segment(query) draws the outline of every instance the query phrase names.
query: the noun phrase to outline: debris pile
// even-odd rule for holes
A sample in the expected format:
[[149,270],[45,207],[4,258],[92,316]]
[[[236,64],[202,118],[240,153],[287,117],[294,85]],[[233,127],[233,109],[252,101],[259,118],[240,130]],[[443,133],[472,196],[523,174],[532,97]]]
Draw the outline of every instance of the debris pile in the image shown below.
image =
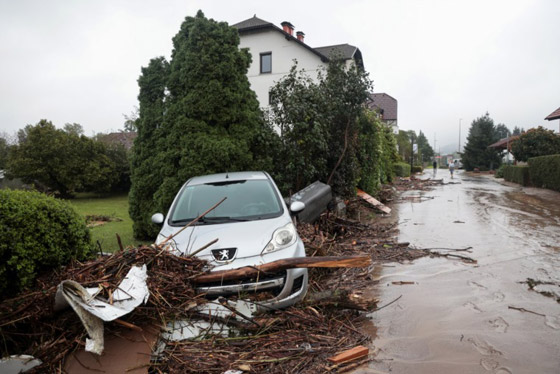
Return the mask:
[[[34,370],[38,372],[53,372],[61,370],[67,355],[84,345],[85,331],[78,317],[70,310],[55,312],[54,303],[57,287],[63,280],[71,279],[86,287],[99,287],[99,294],[110,300],[120,282],[134,264],[148,264],[148,284],[150,295],[147,305],[136,309],[127,319],[135,326],[183,315],[188,311],[187,305],[206,302],[204,298],[196,293],[189,279],[194,276],[202,273],[206,263],[196,258],[178,257],[155,248],[143,246],[116,253],[110,256],[103,256],[93,261],[83,264],[75,262],[53,274],[43,276],[38,279],[36,289],[0,303],[0,335],[3,343],[0,349],[3,357],[16,353],[30,355],[41,360],[43,364]],[[107,324],[107,330],[125,328],[120,325]]]
[[[57,272],[39,278],[34,289],[13,298],[0,302],[0,333],[2,358],[14,353],[35,357],[43,362],[32,372],[63,372],[69,356],[74,352],[83,350],[87,334],[80,320],[72,310],[54,311],[54,301],[58,285],[65,280],[72,280],[84,287],[96,287],[98,295],[112,304],[118,286],[134,265],[147,265],[148,302],[120,318],[105,324],[106,335],[120,335],[124,331],[156,328],[167,332],[172,321],[205,321],[209,327],[192,340],[162,340],[149,365],[149,371],[155,373],[259,373],[289,373],[344,372],[368,361],[367,348],[361,346],[370,340],[364,328],[370,323],[363,312],[376,311],[377,301],[368,291],[375,282],[373,267],[384,262],[409,261],[428,255],[441,255],[469,260],[455,252],[469,249],[446,249],[454,253],[434,253],[432,248],[419,249],[397,241],[397,222],[391,217],[380,218],[375,212],[383,207],[376,201],[363,197],[347,202],[348,219],[324,213],[315,224],[298,223],[298,231],[307,249],[306,268],[313,263],[323,263],[322,267],[310,269],[310,286],[306,300],[289,309],[245,316],[240,310],[231,309],[230,302],[236,303],[236,297],[211,301],[196,291],[196,285],[217,273],[208,273],[209,265],[196,257],[179,257],[156,246],[131,248],[85,263],[73,263]],[[412,179],[396,181],[395,186],[382,193],[381,201],[390,201],[397,190],[426,189],[442,181]],[[265,268],[252,267],[226,271],[228,276],[246,276],[252,272],[267,272]],[[201,313],[201,308],[214,304],[229,309],[228,314]],[[346,262],[358,261],[363,265],[344,267]],[[251,301],[258,303],[263,294],[255,294]],[[328,256],[335,267],[325,268]],[[271,263],[265,266],[285,266],[284,261],[280,264]],[[215,325],[227,327],[219,331],[214,330]]]
[[154,363],[153,367],[159,372],[172,373],[225,373],[228,369],[232,372],[269,373],[318,373],[331,371],[337,374],[354,367],[357,363],[367,362],[367,357],[346,364],[334,365],[326,359],[338,353],[368,341],[369,337],[356,327],[363,318],[352,312],[308,307],[302,309],[297,307],[266,314],[256,320],[262,327],[254,333],[229,337],[211,336],[200,341],[187,340],[167,343],[163,357],[159,362]]
[[[286,373],[291,372],[320,372],[330,367],[335,371],[348,366],[344,363],[334,365],[326,361],[328,357],[367,341],[369,337],[354,326],[362,319],[356,312],[317,303],[315,307],[305,304],[290,309],[268,313],[240,322],[235,312],[226,318],[210,314],[201,314],[196,307],[210,302],[195,290],[195,279],[207,273],[208,265],[195,257],[179,257],[157,247],[142,247],[129,249],[85,263],[73,263],[60,271],[40,278],[35,289],[0,303],[0,336],[3,342],[1,350],[3,357],[16,353],[32,356],[43,362],[30,372],[63,372],[68,358],[72,353],[83,349],[86,338],[86,332],[77,315],[69,309],[58,312],[53,307],[58,284],[70,278],[85,287],[98,287],[98,295],[110,302],[120,283],[133,265],[146,264],[148,269],[147,281],[150,294],[146,305],[141,305],[121,319],[105,324],[106,335],[119,335],[128,329],[141,329],[146,326],[158,326],[163,329],[169,321],[183,320],[216,322],[232,327],[229,338],[211,331],[193,341],[167,341],[154,359],[150,370],[154,372],[201,373],[222,372],[240,368],[248,372]],[[351,366],[359,361],[355,360],[347,364]]]

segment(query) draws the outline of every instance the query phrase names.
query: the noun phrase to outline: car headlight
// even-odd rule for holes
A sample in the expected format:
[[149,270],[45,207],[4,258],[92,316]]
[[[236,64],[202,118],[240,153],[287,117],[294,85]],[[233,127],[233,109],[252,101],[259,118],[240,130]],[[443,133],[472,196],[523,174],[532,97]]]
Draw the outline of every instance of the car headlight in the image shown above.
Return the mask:
[[283,249],[290,246],[296,242],[297,236],[296,230],[294,225],[291,222],[286,225],[278,229],[274,232],[270,241],[265,247],[262,253],[264,254]]

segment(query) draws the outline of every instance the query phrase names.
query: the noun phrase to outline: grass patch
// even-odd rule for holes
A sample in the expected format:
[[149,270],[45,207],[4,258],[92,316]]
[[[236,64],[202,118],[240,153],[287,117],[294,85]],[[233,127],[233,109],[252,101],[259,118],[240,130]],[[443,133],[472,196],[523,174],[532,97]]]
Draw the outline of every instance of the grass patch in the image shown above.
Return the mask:
[[151,244],[151,242],[141,241],[134,238],[132,228],[133,223],[128,213],[129,204],[127,194],[103,196],[92,194],[78,194],[77,198],[68,200],[73,206],[79,214],[83,216],[85,220],[91,222],[92,217],[98,218],[97,224],[90,227],[90,230],[93,243],[99,242],[104,252],[115,252],[119,249],[116,233],[120,236],[122,243],[124,247],[131,246],[137,247],[140,244]]

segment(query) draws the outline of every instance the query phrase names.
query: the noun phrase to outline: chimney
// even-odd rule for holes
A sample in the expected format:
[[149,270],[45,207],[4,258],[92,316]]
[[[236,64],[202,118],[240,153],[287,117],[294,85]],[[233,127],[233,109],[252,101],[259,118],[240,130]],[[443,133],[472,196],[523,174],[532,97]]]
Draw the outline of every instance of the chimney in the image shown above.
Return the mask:
[[294,26],[289,22],[285,21],[281,23],[282,27],[283,27],[283,31],[287,33],[291,36],[293,36]]
[[304,36],[305,36],[304,32],[300,31],[297,31],[296,36],[297,34],[297,39],[302,42],[304,42]]

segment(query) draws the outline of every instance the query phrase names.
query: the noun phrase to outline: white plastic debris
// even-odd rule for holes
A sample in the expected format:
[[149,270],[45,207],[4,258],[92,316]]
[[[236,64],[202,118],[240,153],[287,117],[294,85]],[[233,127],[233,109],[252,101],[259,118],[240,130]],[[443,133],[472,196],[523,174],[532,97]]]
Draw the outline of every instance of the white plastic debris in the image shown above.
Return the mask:
[[112,304],[105,300],[97,296],[98,289],[86,289],[76,282],[71,280],[66,280],[59,284],[55,298],[55,309],[61,309],[68,305],[71,306],[79,317],[87,331],[90,339],[86,339],[86,350],[100,355],[103,351],[104,347],[103,330],[103,321],[112,321],[129,313],[141,304],[146,302],[149,296],[149,292],[146,281],[147,279],[147,269],[145,264],[141,267],[133,266],[113,294],[113,300]]
[[0,359],[0,373],[7,374],[12,374],[23,373],[33,368],[42,364],[42,361],[31,356],[27,355],[13,355],[8,357]]

